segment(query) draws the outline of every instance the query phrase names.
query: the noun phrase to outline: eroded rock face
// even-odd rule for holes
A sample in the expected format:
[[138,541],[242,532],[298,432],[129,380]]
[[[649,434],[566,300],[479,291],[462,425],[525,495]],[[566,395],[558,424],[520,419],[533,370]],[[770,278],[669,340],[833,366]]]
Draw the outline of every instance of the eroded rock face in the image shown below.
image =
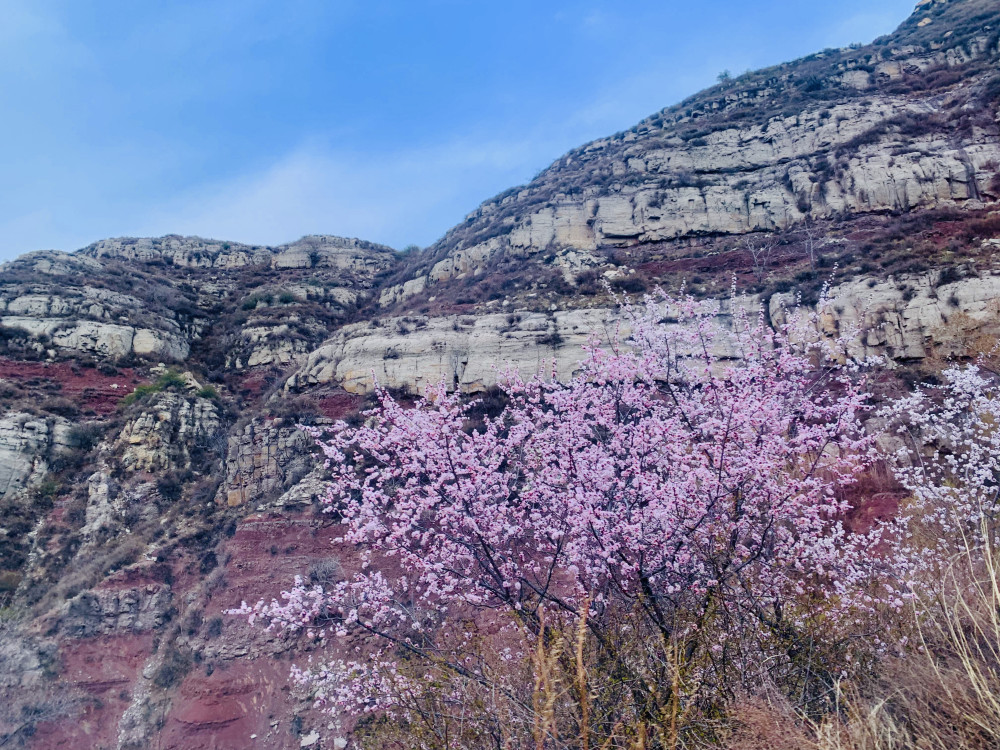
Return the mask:
[[[1000,331],[1000,275],[991,275],[940,284],[939,273],[888,281],[859,279],[831,289],[829,308],[820,318],[820,328],[824,334],[835,335],[858,329],[854,350],[857,355],[880,355],[896,361],[912,361],[934,356],[945,358],[953,356],[968,357],[984,347],[978,345],[991,339],[995,341]],[[778,325],[786,319],[785,309],[792,303],[792,295],[775,295],[770,301],[770,313],[773,321]]]
[[[169,361],[181,361],[190,354],[190,339],[199,333],[197,326],[182,325],[170,308],[174,293],[168,284],[148,285],[146,299],[99,285],[108,275],[108,270],[93,258],[50,251],[28,254],[0,267],[0,325],[5,329],[24,332],[38,342],[38,350],[54,349],[93,355],[117,361],[133,355]],[[122,272],[116,269],[116,278],[121,278]]]
[[218,407],[211,399],[166,392],[152,395],[142,411],[125,424],[116,442],[116,451],[122,469],[133,472],[158,472],[191,469],[193,451],[212,451],[222,425]]
[[[413,296],[423,291],[426,287],[428,279],[428,275],[422,275],[398,285],[394,285],[382,291],[378,300],[380,306],[387,306],[399,301]],[[442,275],[437,278],[444,278]]]
[[[370,393],[376,379],[382,386],[420,391],[443,380],[449,388],[475,393],[495,384],[504,367],[508,365],[526,375],[552,372],[553,366],[561,379],[572,375],[585,355],[583,347],[593,335],[606,342],[617,328],[626,337],[629,325],[616,309],[600,308],[544,313],[519,313],[429,318],[414,316],[345,327],[311,354],[303,366],[288,379],[286,387],[292,391],[316,384],[337,383],[352,393]],[[860,328],[856,353],[886,356],[896,360],[916,360],[935,355],[965,354],[972,337],[1000,334],[1000,275],[986,275],[938,285],[939,273],[881,281],[864,277],[831,289],[828,309],[821,319],[824,333],[837,334]],[[785,309],[795,304],[793,294],[775,295],[767,302],[772,323],[779,324],[785,319]],[[736,301],[754,315],[762,303],[758,297],[749,296]],[[731,321],[731,304],[723,300],[720,307],[724,326]]]
[[103,240],[72,255],[53,251],[35,252],[3,265],[0,275],[0,325],[7,336],[27,335],[36,354],[55,356],[56,352],[73,352],[117,361],[134,357],[163,362],[181,362],[189,357],[194,346],[211,330],[221,303],[236,304],[255,311],[240,340],[233,343],[229,364],[237,369],[265,366],[283,367],[300,357],[311,344],[324,338],[327,327],[370,294],[375,278],[397,262],[392,249],[364,241],[323,235],[307,237],[280,247],[251,246],[192,237],[122,238]]
[[326,267],[345,271],[374,273],[384,268],[391,262],[392,254],[391,248],[362,240],[325,235],[306,236],[295,242],[276,247],[258,246],[174,235],[159,238],[116,238],[99,241],[83,250],[84,255],[98,259],[106,258],[147,263],[154,262],[165,262],[178,267],[192,268],[237,269],[249,266],[260,266],[275,269]]
[[[143,301],[132,296],[90,286],[69,286],[53,284],[8,284],[0,287],[0,325],[10,329],[20,329],[54,347],[93,354],[112,359],[121,359],[132,354],[171,361],[183,360],[189,355],[190,345],[187,336],[176,321],[169,317],[151,312]],[[51,258],[57,254],[49,253],[44,257],[32,257],[26,264],[19,260],[16,264],[33,268],[44,262],[58,267],[63,259]],[[75,258],[58,269],[67,274],[81,263]],[[86,273],[99,273],[99,269],[93,269],[83,263]]]
[[1000,52],[995,30],[997,7],[984,0],[928,4],[891,36],[860,49],[831,50],[727,81],[643,121],[630,130],[585,145],[565,155],[527,185],[515,188],[483,204],[430,249],[437,262],[417,269],[408,289],[404,283],[384,293],[384,303],[419,292],[416,281],[426,275],[431,284],[483,272],[497,255],[524,257],[553,249],[572,248],[587,251],[688,238],[786,229],[803,221],[920,208],[979,205],[1000,199],[1000,184],[995,179],[1000,158],[1000,131],[991,81]]
[[173,595],[169,586],[150,584],[142,587],[91,591],[83,592],[67,602],[60,623],[60,628],[67,636],[79,638],[110,634],[135,633],[157,629],[165,624]]
[[[670,134],[623,143],[599,142],[561,161],[551,172],[586,171],[606,162],[614,174],[606,186],[586,188],[583,198],[562,194],[550,195],[545,180],[478,212],[477,221],[490,225],[496,212],[516,206],[521,219],[493,223],[489,240],[459,244],[430,269],[429,278],[435,282],[474,272],[499,251],[525,256],[552,246],[591,250],[607,246],[664,241],[683,237],[785,229],[806,219],[826,219],[845,212],[854,214],[963,204],[998,197],[992,183],[1000,157],[1000,135],[994,127],[974,134],[975,143],[957,143],[948,131],[912,137],[897,130],[899,120],[927,118],[935,105],[899,97],[877,97],[870,100],[822,107],[748,128],[728,127],[705,135],[696,146]],[[394,291],[395,296],[417,293],[422,287]]]
[[262,319],[255,325],[253,321],[242,327],[227,356],[227,365],[236,370],[245,370],[263,366],[284,367],[300,361],[313,347],[313,341],[322,339],[327,328],[314,320],[303,320],[296,316],[289,319],[284,319],[279,322],[270,322]]
[[314,384],[337,383],[350,393],[370,393],[376,378],[383,386],[419,389],[444,381],[448,387],[470,392],[480,391],[496,383],[501,368],[508,364],[524,373],[550,371],[553,359],[561,376],[572,374],[583,354],[583,346],[593,332],[603,330],[611,321],[609,309],[554,312],[550,315],[539,313],[492,314],[475,316],[411,317],[347,326],[333,338],[311,353],[305,364],[288,380],[287,388],[298,389]]
[[56,347],[118,360],[133,354],[168,361],[183,361],[189,353],[190,345],[182,336],[158,330],[84,320],[69,320],[54,318],[37,318],[22,316],[2,316],[0,322],[5,327],[24,330],[34,337],[50,341]]
[[71,426],[67,420],[59,417],[40,417],[26,413],[14,413],[0,416],[0,498],[6,497],[41,479],[48,471],[53,455],[64,454],[72,449]]
[[309,452],[311,441],[309,437],[294,425],[282,419],[255,419],[245,426],[241,432],[230,437],[226,465],[226,479],[220,497],[230,507],[252,502],[259,502],[270,495],[283,491],[307,474],[316,463]]
[[243,356],[233,356],[232,365],[237,370],[267,365],[283,367],[295,362],[308,353],[311,348],[309,341],[292,337],[287,323],[274,326],[261,326],[244,328],[242,332]]

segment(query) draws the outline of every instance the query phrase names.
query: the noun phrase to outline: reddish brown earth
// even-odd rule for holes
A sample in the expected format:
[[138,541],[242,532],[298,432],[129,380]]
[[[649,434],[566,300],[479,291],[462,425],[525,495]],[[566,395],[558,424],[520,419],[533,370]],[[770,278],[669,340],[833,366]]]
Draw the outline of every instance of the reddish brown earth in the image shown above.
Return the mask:
[[[148,681],[139,679],[154,664],[157,642],[166,639],[174,622],[184,622],[190,609],[199,609],[204,623],[222,617],[221,632],[213,636],[203,626],[187,643],[201,653],[179,683],[164,691],[152,690],[161,708],[156,723],[161,727],[149,746],[166,750],[268,748],[299,748],[301,737],[313,728],[326,729],[331,719],[315,710],[304,696],[296,694],[289,678],[292,642],[248,625],[245,618],[221,614],[226,609],[239,606],[241,601],[281,595],[296,574],[308,575],[311,566],[330,560],[338,528],[325,516],[286,517],[273,514],[247,517],[216,551],[219,561],[229,561],[208,576],[200,572],[193,556],[180,555],[170,565],[154,564],[118,573],[101,584],[95,591],[164,585],[169,580],[178,614],[163,630],[84,638],[62,638],[59,651],[60,673],[83,700],[72,720],[41,724],[28,745],[33,748],[114,748],[118,745],[119,722],[138,691],[150,689]],[[295,650],[298,661],[306,658],[301,647]],[[215,585],[204,585],[214,575]]]
[[238,525],[235,535],[223,544],[223,554],[232,556],[225,569],[226,585],[210,597],[211,606],[221,609],[237,606],[244,600],[254,602],[262,596],[277,596],[282,588],[287,588],[296,574],[307,574],[310,565],[333,558],[334,550],[333,539],[343,530],[324,515],[292,517],[275,514],[250,515]]
[[[685,273],[697,272],[702,273],[730,272],[739,279],[752,277],[752,260],[745,250],[736,249],[713,253],[700,257],[688,257],[671,260],[651,261],[638,265],[638,269],[652,276],[659,277],[678,275],[681,279]],[[803,264],[802,254],[795,249],[776,248],[769,260],[769,266],[795,264]]]
[[262,395],[274,382],[274,375],[263,371],[255,371],[245,374],[234,379],[234,390],[243,397],[250,400],[255,399]]
[[190,674],[176,691],[162,730],[157,736],[157,747],[167,750],[189,750],[193,748],[210,748],[214,750],[240,750],[244,748],[299,748],[300,740],[289,714],[296,703],[292,698],[288,672],[289,662],[266,657],[257,659],[244,658],[225,663],[208,675],[205,669],[199,669]]
[[76,689],[81,697],[79,712],[71,716],[70,720],[40,724],[29,746],[36,748],[72,748],[73,750],[115,748],[117,744],[118,721],[131,701],[136,677],[152,648],[154,637],[152,633],[134,634],[63,641],[59,654],[62,678]]
[[851,533],[868,533],[878,521],[890,520],[897,515],[901,503],[905,500],[909,493],[896,481],[888,467],[881,463],[877,463],[861,474],[855,483],[839,489],[838,497],[846,502],[849,508],[843,519],[844,527]]
[[84,412],[89,410],[103,416],[113,412],[123,397],[132,392],[138,384],[146,382],[131,368],[121,368],[116,375],[106,375],[94,368],[86,368],[71,362],[46,363],[18,361],[0,357],[0,377],[22,387],[47,391],[72,401]]
[[343,419],[348,416],[357,412],[361,407],[365,398],[344,392],[337,392],[322,396],[317,401],[318,406],[323,416],[332,419]]
[[[297,748],[300,740],[293,715],[302,716],[301,730],[304,735],[313,727],[325,727],[329,719],[293,693],[289,675],[292,657],[291,642],[249,626],[244,618],[225,616],[223,624],[221,657],[234,651],[244,653],[233,659],[206,660],[205,668],[192,670],[180,686],[160,736],[163,748],[242,748],[246,747]],[[224,569],[224,584],[204,599],[205,616],[265,597],[279,597],[281,591],[290,587],[296,574],[307,575],[317,564],[328,562],[335,553],[333,540],[342,530],[325,516],[308,515],[296,517],[271,514],[250,516],[240,523],[234,536],[222,545],[222,559],[230,560]],[[298,650],[296,660],[304,661],[305,656]]]
[[867,496],[856,505],[848,514],[845,525],[848,530],[855,533],[864,533],[872,529],[878,522],[891,520],[897,515],[900,505],[909,494],[904,491],[889,491]]

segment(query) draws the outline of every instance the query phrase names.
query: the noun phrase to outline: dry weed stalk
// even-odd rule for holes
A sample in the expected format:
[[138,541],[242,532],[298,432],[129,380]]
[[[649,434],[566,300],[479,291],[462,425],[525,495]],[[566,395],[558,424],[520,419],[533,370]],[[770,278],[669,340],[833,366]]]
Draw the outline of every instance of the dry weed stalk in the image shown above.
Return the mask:
[[964,548],[932,588],[928,588],[911,610],[919,648],[913,654],[889,661],[879,694],[863,694],[857,689],[844,690],[842,714],[812,725],[814,750],[985,750],[1000,747],[1000,562],[993,529],[984,521],[980,529],[980,539],[964,536]]

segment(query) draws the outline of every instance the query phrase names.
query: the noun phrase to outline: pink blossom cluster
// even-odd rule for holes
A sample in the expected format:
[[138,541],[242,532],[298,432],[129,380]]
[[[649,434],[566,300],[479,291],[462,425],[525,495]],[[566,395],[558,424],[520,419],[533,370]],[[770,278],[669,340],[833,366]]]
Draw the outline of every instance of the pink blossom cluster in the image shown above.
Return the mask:
[[903,537],[900,557],[912,561],[914,574],[946,564],[949,558],[1000,541],[1000,496],[1000,392],[996,378],[976,365],[945,369],[940,385],[922,387],[883,410],[892,428],[890,433],[900,439],[895,466],[896,477],[913,496],[901,515],[910,533],[919,528],[922,535]]
[[[901,596],[878,549],[879,529],[865,536],[847,534],[840,521],[848,509],[839,491],[871,462],[873,443],[860,424],[868,409],[863,381],[845,361],[843,342],[818,342],[812,322],[796,315],[778,332],[739,308],[724,322],[715,303],[649,297],[641,310],[626,307],[632,334],[605,347],[591,343],[579,373],[568,382],[507,372],[501,384],[508,403],[501,415],[470,424],[470,406],[440,385],[408,409],[380,390],[379,403],[360,427],[339,423],[328,433],[313,429],[333,477],[325,502],[344,519],[343,542],[361,550],[361,573],[324,589],[298,580],[282,601],[261,602],[238,611],[282,629],[371,646],[373,661],[315,665],[297,676],[318,686],[322,699],[349,711],[389,709],[373,696],[389,694],[399,653],[434,659],[449,641],[449,664],[476,680],[476,668],[453,656],[461,621],[487,609],[502,613],[528,632],[538,629],[541,609],[573,621],[588,606],[587,625],[599,640],[613,629],[619,612],[638,612],[650,631],[674,640],[711,627],[713,655],[722,652],[730,638],[763,642],[778,632],[783,643],[821,609],[823,621],[851,630],[865,614]],[[763,644],[743,658],[763,660],[772,655]]]

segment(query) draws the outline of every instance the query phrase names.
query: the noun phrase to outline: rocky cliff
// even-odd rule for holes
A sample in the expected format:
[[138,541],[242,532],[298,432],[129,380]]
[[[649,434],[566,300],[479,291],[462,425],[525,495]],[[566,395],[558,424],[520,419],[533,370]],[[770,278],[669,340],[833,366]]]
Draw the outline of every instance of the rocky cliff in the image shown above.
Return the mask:
[[767,233],[783,234],[812,223],[933,208],[981,208],[1000,197],[1000,132],[996,105],[1000,90],[996,64],[1000,56],[997,9],[989,0],[934,1],[922,4],[898,31],[868,46],[824,51],[801,60],[742,75],[654,115],[625,132],[587,144],[563,156],[531,182],[487,201],[434,245],[410,276],[380,295],[383,305],[414,295],[434,296],[450,280],[493,274],[515,258],[554,262],[569,282],[582,269],[604,267],[609,254],[631,248],[631,262],[663,253],[664,244],[679,258],[719,237]]
[[869,45],[833,50],[726,81],[623,132],[573,150],[529,183],[489,200],[430,248],[406,255],[360,240],[315,235],[276,248],[180,236],[107,239],[73,253],[35,252],[0,267],[0,697],[0,743],[35,747],[164,748],[320,747],[317,729],[337,733],[287,681],[289,643],[221,615],[224,608],[280,590],[296,572],[331,581],[351,562],[348,550],[333,551],[334,519],[317,512],[325,473],[299,425],[359,418],[376,380],[390,388],[413,392],[438,381],[469,394],[488,393],[504,366],[571,375],[588,340],[628,332],[615,296],[636,295],[657,286],[719,301],[723,322],[738,303],[779,325],[789,306],[813,303],[825,284],[831,301],[819,324],[824,332],[858,328],[857,349],[886,357],[885,389],[991,347],[1000,333],[1000,10],[992,0],[923,0],[898,31]]

